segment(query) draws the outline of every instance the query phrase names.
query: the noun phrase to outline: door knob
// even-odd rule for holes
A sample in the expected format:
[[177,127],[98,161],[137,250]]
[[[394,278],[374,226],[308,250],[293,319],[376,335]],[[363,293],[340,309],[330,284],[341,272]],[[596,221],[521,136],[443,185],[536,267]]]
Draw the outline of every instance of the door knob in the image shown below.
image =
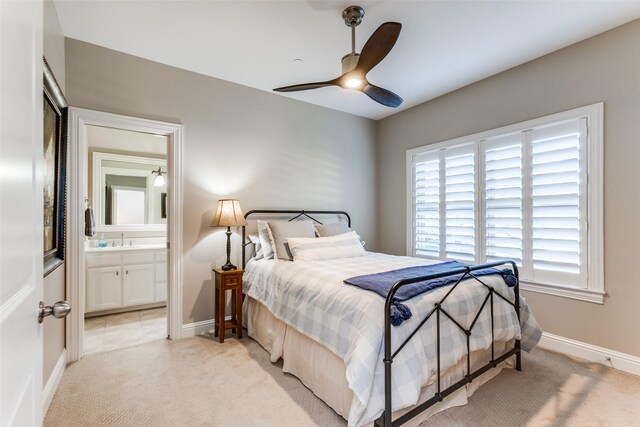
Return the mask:
[[38,317],[38,322],[41,323],[43,322],[44,318],[51,315],[56,318],[64,318],[68,315],[71,310],[70,304],[66,301],[60,301],[56,302],[53,306],[45,306],[42,300],[39,304]]

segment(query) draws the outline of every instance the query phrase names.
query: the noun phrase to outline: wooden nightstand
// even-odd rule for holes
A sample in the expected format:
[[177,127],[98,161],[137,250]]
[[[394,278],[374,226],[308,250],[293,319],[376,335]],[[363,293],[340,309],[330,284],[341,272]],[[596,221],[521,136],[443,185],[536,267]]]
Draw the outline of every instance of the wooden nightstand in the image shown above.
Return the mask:
[[[237,331],[238,340],[242,338],[242,278],[244,270],[240,269],[224,271],[220,269],[213,269],[215,276],[215,336],[219,336],[219,342],[223,343],[226,329],[232,329],[232,333]],[[232,290],[231,311],[231,320],[225,321],[226,291]]]

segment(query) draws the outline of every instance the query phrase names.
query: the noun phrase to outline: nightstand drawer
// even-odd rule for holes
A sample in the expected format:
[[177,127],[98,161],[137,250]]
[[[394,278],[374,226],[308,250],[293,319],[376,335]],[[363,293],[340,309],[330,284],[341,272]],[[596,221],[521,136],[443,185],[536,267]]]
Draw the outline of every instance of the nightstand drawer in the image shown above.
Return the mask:
[[241,278],[238,276],[229,276],[223,278],[223,282],[225,286],[236,286],[241,282]]

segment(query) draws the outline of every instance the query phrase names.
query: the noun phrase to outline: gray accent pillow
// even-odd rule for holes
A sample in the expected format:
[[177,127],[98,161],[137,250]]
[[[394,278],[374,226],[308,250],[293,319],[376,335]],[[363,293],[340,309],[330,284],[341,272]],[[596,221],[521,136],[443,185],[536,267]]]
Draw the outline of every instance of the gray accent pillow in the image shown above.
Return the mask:
[[321,225],[320,224],[314,225],[317,231],[318,237],[328,237],[341,234],[347,233],[351,230],[344,221],[340,221],[340,222]]
[[288,247],[287,240],[289,238],[297,238],[302,237],[315,238],[315,230],[312,221],[293,221],[289,222],[281,221],[269,221],[268,224],[271,234],[273,238],[275,258],[281,260],[293,261],[293,257]]

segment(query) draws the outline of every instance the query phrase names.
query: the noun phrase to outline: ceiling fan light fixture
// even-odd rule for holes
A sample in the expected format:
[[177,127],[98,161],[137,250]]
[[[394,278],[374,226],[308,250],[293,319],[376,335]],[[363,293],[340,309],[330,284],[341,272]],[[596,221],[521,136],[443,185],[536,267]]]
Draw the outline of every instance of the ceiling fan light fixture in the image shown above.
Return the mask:
[[357,65],[360,55],[356,53],[351,53],[344,56],[341,61],[342,65],[342,69],[343,81],[342,87],[353,89],[357,89],[362,87],[363,83],[363,78],[359,75],[360,73],[354,71]]
[[341,61],[342,67],[342,75],[343,75],[352,71],[356,68],[360,55],[361,54],[355,53],[349,53],[343,57]]
[[359,88],[363,83],[361,79],[354,77],[353,77],[346,80],[345,85],[348,88],[353,88],[351,89]]

